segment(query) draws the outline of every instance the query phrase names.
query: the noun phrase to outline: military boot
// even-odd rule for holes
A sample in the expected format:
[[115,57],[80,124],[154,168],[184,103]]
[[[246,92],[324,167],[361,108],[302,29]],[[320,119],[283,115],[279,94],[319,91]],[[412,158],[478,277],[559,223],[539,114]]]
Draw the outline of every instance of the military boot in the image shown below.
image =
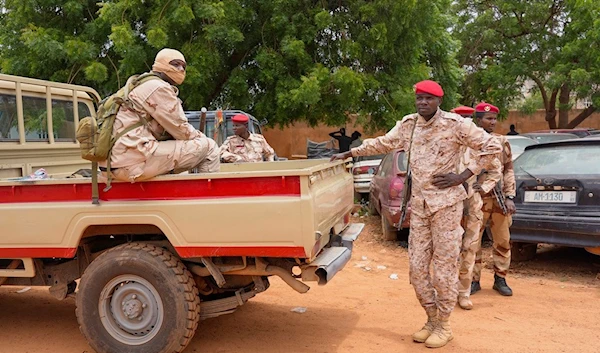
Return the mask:
[[425,346],[429,348],[439,348],[444,346],[453,339],[453,335],[448,320],[440,320],[432,333],[425,342]]
[[471,285],[471,289],[470,293],[471,295],[481,290],[480,282],[478,281],[472,281]]
[[473,304],[468,295],[464,294],[459,294],[458,299],[458,303],[461,308],[465,310],[470,310],[473,308]]
[[507,284],[505,278],[499,276],[495,274],[494,277],[494,282],[493,289],[500,293],[501,295],[506,296],[512,296],[513,294],[512,290]]
[[437,324],[437,308],[433,310],[427,310],[428,318],[426,323],[422,329],[412,335],[413,341],[421,343],[425,342],[434,330]]

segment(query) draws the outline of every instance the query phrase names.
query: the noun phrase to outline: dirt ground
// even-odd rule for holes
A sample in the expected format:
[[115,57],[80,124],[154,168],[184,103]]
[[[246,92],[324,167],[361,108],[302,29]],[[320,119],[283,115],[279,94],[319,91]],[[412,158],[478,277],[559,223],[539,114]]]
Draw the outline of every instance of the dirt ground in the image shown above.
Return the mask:
[[[186,353],[197,352],[223,353],[232,352],[314,352],[318,353],[341,352],[423,352],[431,350],[411,341],[411,334],[423,325],[425,316],[408,281],[408,265],[407,252],[402,242],[380,242],[379,220],[375,217],[365,217],[367,227],[355,245],[352,261],[328,285],[321,287],[314,285],[307,294],[298,294],[278,279],[273,279],[270,289],[256,297],[233,314],[202,322]],[[600,258],[578,249],[543,247],[534,261],[514,265],[507,280],[515,292],[514,297],[502,297],[492,290],[493,276],[488,263],[482,278],[483,290],[472,297],[475,307],[472,311],[464,311],[457,307],[450,321],[456,338],[439,352],[600,352]],[[0,287],[0,353],[34,353],[51,352],[72,353],[93,352],[81,335],[76,321],[74,300],[56,301],[42,288],[34,288],[23,293],[17,293],[22,287]],[[299,307],[307,308],[305,313],[297,313],[290,310]],[[489,247],[485,251],[485,258],[488,262],[491,255]],[[396,273],[398,280],[389,278]]]

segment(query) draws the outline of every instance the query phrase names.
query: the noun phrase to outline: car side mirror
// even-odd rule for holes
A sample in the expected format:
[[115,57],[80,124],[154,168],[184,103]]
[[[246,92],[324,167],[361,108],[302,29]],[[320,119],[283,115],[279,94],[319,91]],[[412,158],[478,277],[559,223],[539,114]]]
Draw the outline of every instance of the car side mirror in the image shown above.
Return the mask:
[[407,172],[405,171],[398,171],[396,175],[399,176],[406,176]]

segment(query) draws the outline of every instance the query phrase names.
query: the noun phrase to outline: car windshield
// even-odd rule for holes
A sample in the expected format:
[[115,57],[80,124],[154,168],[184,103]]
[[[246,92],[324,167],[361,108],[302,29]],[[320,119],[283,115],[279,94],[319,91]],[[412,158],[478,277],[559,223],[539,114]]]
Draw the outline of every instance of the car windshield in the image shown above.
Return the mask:
[[513,154],[520,154],[524,152],[525,147],[535,144],[536,144],[536,141],[528,138],[519,138],[517,139],[508,139],[511,149]]
[[597,156],[600,155],[600,145],[577,145],[573,146],[556,146],[545,148],[535,148],[524,152],[514,163],[514,171],[516,175],[528,175],[528,173],[534,176],[545,175],[571,175],[594,174],[600,174],[600,164],[597,160]]
[[385,154],[378,154],[380,155],[362,156],[357,157],[356,163],[357,162],[373,160],[380,160],[384,158],[385,156]]

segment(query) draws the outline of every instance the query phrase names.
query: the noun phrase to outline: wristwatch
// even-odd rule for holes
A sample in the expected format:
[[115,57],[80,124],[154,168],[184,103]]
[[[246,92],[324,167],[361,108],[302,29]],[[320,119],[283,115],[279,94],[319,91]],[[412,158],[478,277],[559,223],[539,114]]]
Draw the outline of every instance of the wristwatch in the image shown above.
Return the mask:
[[511,195],[509,195],[505,197],[510,200],[514,200],[515,196]]

